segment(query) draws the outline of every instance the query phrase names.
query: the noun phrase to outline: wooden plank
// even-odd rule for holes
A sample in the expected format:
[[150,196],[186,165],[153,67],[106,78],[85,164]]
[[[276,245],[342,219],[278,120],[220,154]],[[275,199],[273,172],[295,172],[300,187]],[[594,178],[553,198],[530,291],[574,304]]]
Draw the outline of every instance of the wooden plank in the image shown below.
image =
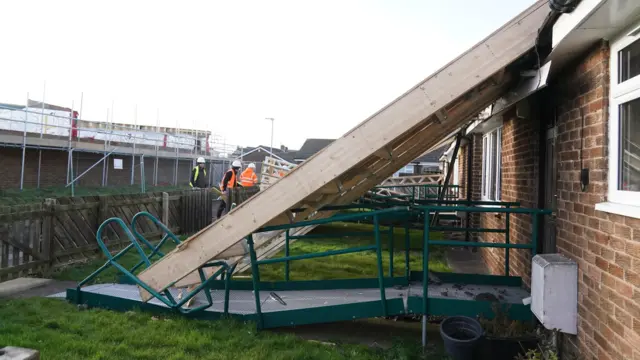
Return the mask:
[[[61,249],[72,249],[82,245],[86,242],[79,240],[82,236],[70,219],[67,212],[60,211],[56,211],[54,219],[54,233],[57,239]],[[68,202],[69,199],[61,198],[57,200],[63,202]],[[78,259],[78,257],[74,257],[74,259]]]
[[[130,225],[127,221],[127,217],[123,210],[121,206],[111,206],[112,201],[117,200],[114,196],[107,198],[108,204],[109,202],[108,209],[109,214],[110,212],[110,217],[116,217],[122,219],[125,223],[128,227]],[[130,241],[129,237],[123,229],[118,224],[112,223],[112,228],[118,235],[118,237],[122,243],[122,241]]]
[[164,192],[162,198],[162,214],[160,220],[163,224],[164,223],[167,227],[169,223],[169,202],[170,202],[168,193]]
[[[95,236],[94,228],[86,221],[82,213],[82,210],[70,210],[65,212],[68,215],[70,222],[69,226],[75,226],[77,229],[80,237],[76,239],[75,243],[79,245],[82,244],[88,244],[92,243]],[[69,201],[73,204],[84,204],[84,200],[81,198],[71,198]]]
[[124,196],[118,196],[118,199],[110,202],[110,206],[116,206],[120,207],[129,206],[134,206],[142,204],[146,204],[157,203],[161,201],[161,197],[155,197],[147,199],[140,198],[138,197],[133,199],[129,198],[125,198]]
[[[5,269],[9,267],[9,245],[4,242],[0,242],[0,281],[8,280],[8,272],[4,273]],[[0,224],[0,237],[6,238],[9,236],[8,225],[5,223]]]
[[[100,205],[97,203],[92,203],[74,203],[62,204],[56,205],[56,211],[65,211],[80,210],[91,209],[95,209]],[[68,198],[67,201],[69,201]]]
[[[368,161],[376,151],[399,139],[409,136],[438,110],[467,93],[515,60],[534,46],[538,30],[550,11],[543,0],[534,5],[457,59],[337,140],[309,159],[285,177],[240,206],[212,225],[191,238],[180,250],[172,252],[139,275],[140,279],[156,290],[162,290],[169,284],[186,276],[199,266],[222,253],[245,236],[296,204],[348,170]],[[449,113],[446,121],[432,124],[435,134],[443,134],[453,130],[468,119],[454,117]],[[416,146],[418,150],[426,150],[439,141],[438,135],[434,135],[432,139]],[[403,165],[382,166],[379,173],[387,173]],[[141,290],[142,297],[148,301],[150,295]],[[361,194],[368,191],[359,186]]]
[[169,205],[169,224],[164,224],[172,228],[180,228],[180,218],[179,205],[181,200],[170,200]]
[[[21,238],[22,230],[24,222],[22,221],[13,221],[12,226],[13,230],[10,235],[10,239],[12,239],[14,244],[18,244],[21,242]],[[22,265],[21,262],[20,250],[18,247],[9,245],[11,249],[10,258],[10,266],[15,267]],[[17,277],[19,274],[15,273],[17,274],[13,274],[13,277]]]
[[41,247],[44,257],[48,262],[52,261],[53,239],[53,212],[55,207],[56,199],[45,199],[45,207],[46,213],[43,219],[42,226],[42,234]]
[[6,279],[10,278],[17,277],[16,274],[18,274],[22,271],[28,270],[35,269],[42,265],[45,265],[47,261],[41,260],[39,261],[35,261],[24,264],[18,265],[13,267],[5,268],[0,267],[0,279]]
[[22,220],[29,219],[36,219],[41,217],[45,214],[43,210],[39,209],[40,210],[31,210],[15,212],[7,213],[0,214],[0,222],[5,223],[9,223]]

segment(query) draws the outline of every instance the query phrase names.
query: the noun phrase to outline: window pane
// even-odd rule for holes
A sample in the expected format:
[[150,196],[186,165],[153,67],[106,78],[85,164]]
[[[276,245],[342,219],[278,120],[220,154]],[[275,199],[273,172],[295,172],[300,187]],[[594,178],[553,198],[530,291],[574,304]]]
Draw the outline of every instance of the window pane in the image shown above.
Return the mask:
[[502,132],[501,134],[502,129],[498,129],[497,133],[496,162],[496,170],[497,168],[496,175],[496,195],[494,200],[500,200],[501,196],[501,138]]
[[619,76],[618,83],[621,83],[634,77],[640,74],[640,40],[636,40],[636,41],[619,52],[618,59],[619,57]]
[[633,191],[640,191],[640,98],[621,105],[620,106],[620,133],[619,178],[618,190]]
[[491,142],[491,159],[490,161],[492,170],[490,176],[491,176],[490,187],[490,193],[489,198],[493,201],[496,197],[496,177],[497,155],[497,132],[492,133],[490,138]]
[[487,137],[483,137],[483,146],[482,167],[482,196],[486,196],[486,185],[487,181],[486,177],[487,173],[487,162],[488,158],[487,153],[488,149],[487,148]]

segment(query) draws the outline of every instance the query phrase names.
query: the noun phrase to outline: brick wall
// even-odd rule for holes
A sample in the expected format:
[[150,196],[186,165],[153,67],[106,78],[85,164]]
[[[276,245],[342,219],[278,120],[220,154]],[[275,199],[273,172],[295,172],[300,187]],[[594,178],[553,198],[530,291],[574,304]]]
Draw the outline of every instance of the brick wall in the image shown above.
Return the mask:
[[[640,360],[640,220],[596,211],[594,205],[607,199],[607,140],[609,65],[609,47],[604,41],[580,57],[579,61],[566,67],[549,87],[553,100],[543,101],[541,96],[534,96],[533,108],[556,107],[557,135],[556,145],[557,153],[557,224],[556,237],[557,251],[575,260],[579,267],[578,292],[578,336],[563,335],[563,346],[565,351],[577,354],[576,359]],[[504,116],[502,148],[502,201],[519,201],[523,207],[538,207],[538,196],[540,191],[539,174],[540,124],[548,120],[538,115],[528,119],[518,119],[510,113]],[[530,255],[520,250],[510,250],[511,274],[522,276],[527,284],[530,280]],[[532,227],[529,218],[518,219],[513,216],[510,235],[512,242],[529,242]],[[501,274],[504,270],[504,250],[483,249],[482,253],[492,273]],[[481,216],[480,226],[485,227],[504,227],[504,217],[487,214]],[[590,169],[590,183],[586,191],[581,190],[579,174],[582,167]],[[474,186],[481,181],[477,168],[481,169],[481,160],[474,158],[473,165]],[[482,234],[481,241],[503,241],[502,235]]]
[[[559,84],[563,86],[560,90],[564,96],[559,105],[558,150],[558,219],[557,250],[579,263],[579,333],[577,337],[568,337],[568,344],[579,349],[583,358],[612,359],[640,359],[640,220],[595,211],[595,204],[606,200],[607,188],[607,135],[609,79],[609,45],[603,42],[587,54],[577,66],[569,67]],[[581,191],[579,179],[581,143],[582,147],[583,167],[590,169],[590,183],[585,192]]]
[[[539,146],[539,120],[538,115],[532,112],[525,118],[517,118],[515,107],[503,114],[501,165],[502,172],[500,201],[507,202],[519,202],[522,208],[538,208]],[[505,229],[508,216],[510,230],[509,237],[510,243],[530,243],[532,234],[532,221],[531,216],[522,214],[513,214],[481,213],[480,218],[480,227],[494,229]],[[522,276],[525,285],[530,286],[531,254],[529,250],[509,249],[509,267],[510,275]],[[482,248],[481,252],[484,259],[491,272],[495,274],[505,274],[505,250],[497,248]],[[495,233],[481,233],[478,237],[482,242],[505,243],[505,234]],[[527,100],[532,104],[531,108],[535,108],[535,97]]]
[[[472,178],[471,191],[471,200],[481,200],[482,145],[482,135],[476,134],[470,134],[466,145],[460,147],[459,152],[459,171],[460,199],[466,199],[468,186],[469,156],[469,148],[471,148],[471,174]],[[466,225],[466,216],[461,214],[464,226],[476,228],[480,226],[478,213],[470,215],[470,223]],[[472,233],[470,241],[478,241],[477,233]]]
[[[68,151],[44,150],[41,157],[40,184],[41,188],[52,187],[61,187],[66,185],[68,155]],[[0,189],[19,189],[21,172],[22,152],[21,148],[0,147],[0,168],[5,170],[0,178]],[[108,157],[108,186],[128,186],[131,182],[131,156],[112,155]],[[37,149],[27,149],[25,153],[24,184],[24,189],[37,188],[39,154]],[[102,154],[95,153],[75,152],[73,156],[74,178],[81,174],[102,158]],[[162,159],[158,159],[158,185],[172,185],[175,171],[175,159]],[[103,166],[99,164],[90,170],[77,181],[77,186],[96,187],[101,186]],[[178,162],[178,184],[188,184],[193,161],[184,159]],[[155,157],[145,158],[145,177],[147,186],[152,186],[155,163]],[[139,158],[136,158],[134,174],[134,184],[140,184],[141,175]],[[115,158],[123,160],[123,169],[119,170],[113,168],[113,163]]]

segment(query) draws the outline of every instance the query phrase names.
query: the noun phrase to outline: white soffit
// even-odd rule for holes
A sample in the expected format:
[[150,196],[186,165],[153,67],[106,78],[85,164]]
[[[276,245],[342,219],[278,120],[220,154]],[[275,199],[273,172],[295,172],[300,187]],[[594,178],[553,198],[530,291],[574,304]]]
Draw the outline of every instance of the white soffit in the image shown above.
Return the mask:
[[551,71],[552,75],[574,58],[580,55],[599,40],[604,39],[610,40],[635,22],[640,20],[640,0],[583,0],[572,13],[562,14],[553,25],[552,38],[553,48],[548,58],[554,62]]

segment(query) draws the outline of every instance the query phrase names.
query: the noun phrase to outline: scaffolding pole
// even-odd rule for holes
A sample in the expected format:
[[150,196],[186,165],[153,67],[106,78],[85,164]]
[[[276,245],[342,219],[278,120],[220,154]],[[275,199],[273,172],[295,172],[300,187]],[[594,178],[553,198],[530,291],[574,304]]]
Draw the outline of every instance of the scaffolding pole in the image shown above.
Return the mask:
[[73,186],[75,182],[87,173],[101,162],[105,159],[104,158],[108,156],[116,150],[118,148],[114,148],[113,150],[108,153],[99,160],[97,161],[93,164],[87,169],[77,177],[68,183],[67,183],[66,187],[72,186],[72,192],[73,190]]
[[[178,176],[178,147],[176,143],[175,159],[174,178],[174,186],[177,186]],[[178,121],[176,118],[176,124],[175,131],[176,135],[177,135],[178,131]],[[176,137],[176,141],[178,138],[178,136],[177,136]]]
[[145,193],[146,192],[145,177],[145,170],[144,159],[144,155],[140,155],[140,173],[141,189],[141,193]]
[[[102,181],[102,185],[103,187],[106,186],[105,180],[106,178],[106,172],[108,164],[106,163],[108,163],[105,159],[103,162]],[[103,155],[107,154],[106,153],[107,147],[107,139],[105,139],[103,143],[104,147]],[[107,125],[109,122],[109,109],[107,109]]]
[[[157,186],[158,165],[159,156],[159,146],[157,142],[157,140],[155,146],[156,153],[154,165],[153,182],[153,186]],[[157,109],[156,131],[156,133],[158,133],[159,127],[159,109]]]
[[[46,82],[45,80],[43,87],[43,92],[41,108],[41,116],[40,123],[41,121],[40,134],[40,139],[44,138],[43,137],[44,127],[44,110],[45,104],[46,86]],[[41,170],[42,156],[42,151],[40,148],[38,151],[38,158],[37,181],[37,189],[41,188],[40,187]]]
[[[137,135],[135,138],[134,136],[133,144],[131,160],[132,161],[131,174],[130,184],[134,186],[135,178],[134,174],[135,166],[135,159],[136,145],[136,141]],[[137,130],[137,105],[135,106],[134,121],[134,127],[133,125],[134,130]]]
[[[69,119],[70,123],[69,122],[70,125],[68,129],[69,132],[68,137],[68,156],[69,158],[67,168],[67,184],[73,177],[73,173],[72,166],[73,168],[72,159],[72,145],[71,147],[72,139],[72,129],[73,113],[73,101],[72,104],[71,115]],[[72,188],[72,192],[73,194],[73,190]]]
[[20,191],[24,190],[23,189],[24,179],[24,170],[26,151],[26,142],[27,128],[28,112],[29,94],[27,91],[27,99],[25,107],[25,121],[23,133],[22,153],[21,168],[20,187]]

